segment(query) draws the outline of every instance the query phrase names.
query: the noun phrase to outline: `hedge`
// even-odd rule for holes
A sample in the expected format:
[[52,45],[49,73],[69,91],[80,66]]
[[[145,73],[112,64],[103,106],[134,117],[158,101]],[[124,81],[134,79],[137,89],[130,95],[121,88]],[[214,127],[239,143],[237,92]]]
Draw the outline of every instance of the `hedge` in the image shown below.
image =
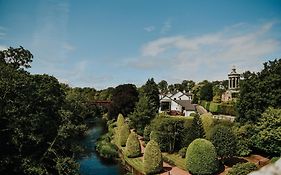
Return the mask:
[[143,159],[144,166],[144,172],[147,174],[153,174],[161,172],[163,168],[163,160],[161,152],[158,144],[154,140],[150,140],[152,141],[149,141],[145,149],[144,154],[144,161]]
[[222,114],[227,115],[236,116],[237,112],[236,111],[236,107],[234,105],[222,103],[217,103],[205,101],[201,101],[201,105],[206,109],[211,112],[215,114]]
[[229,170],[227,175],[246,175],[252,172],[253,171],[257,170],[257,166],[253,163],[249,162],[245,163],[239,163],[233,166],[232,169]]
[[193,174],[203,175],[208,174],[212,174],[218,171],[219,167],[219,163],[217,159],[217,155],[216,150],[213,144],[209,141],[205,139],[196,139],[188,146],[186,154],[186,164],[187,170]]
[[132,158],[137,157],[141,155],[141,148],[140,143],[136,134],[137,133],[132,132],[129,136],[126,143],[126,147],[125,152],[126,156]]

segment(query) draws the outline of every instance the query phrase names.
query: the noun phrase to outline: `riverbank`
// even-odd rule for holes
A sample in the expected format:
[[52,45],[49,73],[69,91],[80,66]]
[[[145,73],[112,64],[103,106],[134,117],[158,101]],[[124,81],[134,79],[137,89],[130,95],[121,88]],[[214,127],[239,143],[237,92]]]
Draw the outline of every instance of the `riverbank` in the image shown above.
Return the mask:
[[79,173],[82,175],[95,175],[99,174],[106,175],[125,175],[127,172],[121,163],[121,162],[110,159],[105,159],[99,156],[95,149],[96,144],[97,140],[100,136],[106,132],[106,130],[103,125],[102,123],[96,122],[89,129],[85,134],[84,138],[80,141],[81,145],[83,146],[85,150],[77,159],[78,163],[80,164]]

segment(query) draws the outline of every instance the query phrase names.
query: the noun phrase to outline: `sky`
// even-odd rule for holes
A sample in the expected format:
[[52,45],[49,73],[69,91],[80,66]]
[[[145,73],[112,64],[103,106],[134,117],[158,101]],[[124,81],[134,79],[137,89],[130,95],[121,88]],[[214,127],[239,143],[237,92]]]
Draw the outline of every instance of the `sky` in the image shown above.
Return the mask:
[[73,87],[93,87],[97,89],[103,89],[109,87],[114,87],[120,84],[131,83],[140,86],[146,82],[149,77],[158,82],[164,79],[170,83],[180,83],[184,80],[193,80],[197,82],[204,80],[222,80],[227,79],[227,75],[234,65],[240,74],[247,70],[254,71],[260,71],[263,67],[262,63],[281,57],[281,0],[167,0],[24,0],[0,0],[0,50],[10,47],[17,47],[22,46],[31,51],[34,56],[32,67],[28,71],[34,74],[47,74],[55,76],[60,82],[68,84]]

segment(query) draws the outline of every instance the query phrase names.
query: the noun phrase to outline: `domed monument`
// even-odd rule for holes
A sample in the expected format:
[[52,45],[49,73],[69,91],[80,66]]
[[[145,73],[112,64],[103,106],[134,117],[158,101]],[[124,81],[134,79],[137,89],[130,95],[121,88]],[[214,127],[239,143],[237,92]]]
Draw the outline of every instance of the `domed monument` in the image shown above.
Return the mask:
[[240,75],[240,74],[236,72],[236,69],[234,65],[232,69],[232,70],[228,75],[228,90],[224,93],[222,95],[222,101],[224,102],[232,100],[235,100],[237,98],[239,91]]

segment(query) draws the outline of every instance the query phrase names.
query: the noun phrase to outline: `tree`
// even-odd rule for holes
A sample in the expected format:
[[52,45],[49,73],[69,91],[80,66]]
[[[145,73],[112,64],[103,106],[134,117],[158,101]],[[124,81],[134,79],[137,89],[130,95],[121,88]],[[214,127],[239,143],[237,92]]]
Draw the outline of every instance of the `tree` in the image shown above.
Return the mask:
[[112,95],[112,102],[109,108],[109,116],[112,118],[116,118],[116,116],[120,113],[124,115],[125,117],[134,110],[135,105],[138,100],[138,93],[136,88],[135,85],[129,84],[122,84],[124,85],[120,85],[115,88]]
[[236,137],[234,133],[230,127],[225,126],[221,124],[215,126],[211,132],[210,137],[210,141],[212,142],[216,149],[218,156],[219,156],[223,159],[231,157],[235,155],[236,151],[236,146],[237,142]]
[[191,91],[194,86],[195,86],[195,82],[191,80],[183,80],[182,83],[183,90],[187,91],[187,92]]
[[141,95],[145,95],[148,99],[151,110],[153,113],[149,115],[154,116],[158,112],[160,104],[159,99],[159,90],[157,84],[155,83],[153,78],[150,79],[149,78],[145,85],[144,84],[141,88]]
[[172,92],[176,90],[174,85],[173,84],[169,84],[171,85],[168,85],[168,91],[171,92]]
[[254,127],[255,129],[255,133],[256,133],[252,139],[254,143],[253,145],[260,150],[265,151],[266,153],[274,155],[279,156],[279,155],[281,151],[281,123],[281,109],[275,109],[270,107],[263,113],[261,119],[260,117],[257,123]]
[[125,152],[126,156],[131,158],[140,156],[141,154],[141,148],[140,143],[138,139],[137,134],[133,132],[132,131],[128,138],[126,143],[126,147]]
[[163,80],[161,80],[158,84],[158,88],[161,92],[162,93],[166,94],[168,91],[168,85],[167,81]]
[[193,119],[192,122],[193,133],[194,139],[199,138],[204,138],[205,133],[204,130],[202,122],[199,114],[196,114]]
[[18,48],[9,47],[7,50],[4,50],[0,51],[0,62],[11,65],[13,68],[18,69],[21,67],[25,68],[29,68],[31,67],[30,64],[32,62],[33,56],[30,51],[25,49],[21,46]]
[[257,73],[252,73],[248,71],[243,74],[243,80],[240,84],[240,98],[238,101],[237,110],[238,108],[238,115],[236,119],[239,122],[243,123],[250,122],[255,123],[260,118],[262,113],[270,106],[274,108],[281,108],[281,59],[277,59],[275,60],[264,63],[264,67],[262,71]]
[[200,88],[199,92],[200,96],[199,97],[201,101],[204,100],[208,101],[212,101],[213,97],[213,88],[212,83],[211,83],[207,81],[202,82],[204,83],[202,87]]
[[163,168],[163,161],[161,152],[158,144],[154,140],[150,140],[152,141],[149,141],[145,149],[144,154],[143,164],[145,173],[148,174],[160,173]]
[[146,125],[148,125],[150,122],[154,117],[154,112],[150,105],[148,97],[146,95],[142,95],[139,100],[133,112],[129,115],[130,123],[131,126],[136,129],[137,133],[142,134]]
[[188,147],[186,153],[186,162],[187,170],[193,174],[203,175],[208,174],[213,174],[218,171],[219,165],[218,163],[216,150],[214,146],[210,141],[203,139],[195,139]]

